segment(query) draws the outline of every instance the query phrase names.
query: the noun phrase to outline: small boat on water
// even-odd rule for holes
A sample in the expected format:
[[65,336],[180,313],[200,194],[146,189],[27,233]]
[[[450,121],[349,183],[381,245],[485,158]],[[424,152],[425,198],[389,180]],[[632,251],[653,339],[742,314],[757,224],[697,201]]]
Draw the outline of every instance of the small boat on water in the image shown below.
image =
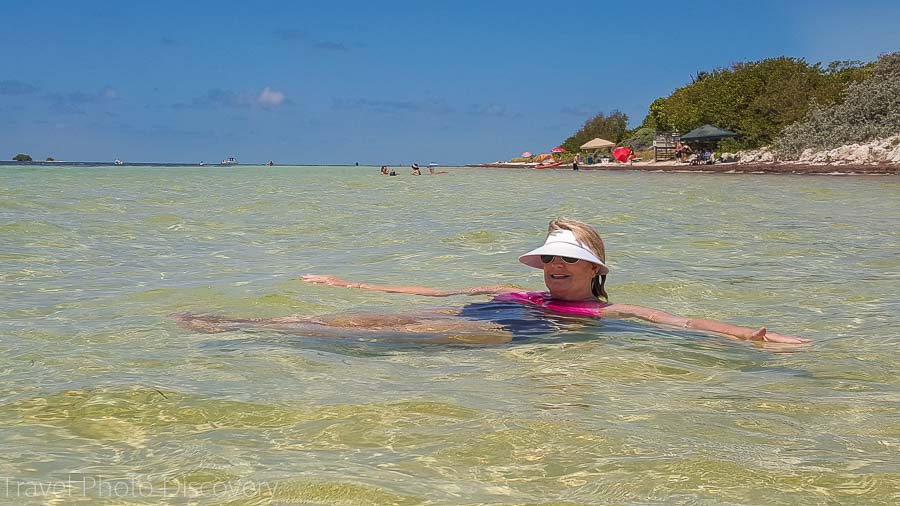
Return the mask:
[[119,159],[115,159],[114,164],[114,165],[121,166],[119,165],[124,165],[124,163],[123,161]]
[[237,163],[236,159],[233,157],[229,157],[221,161],[220,165],[236,165]]
[[271,160],[266,163],[266,166],[273,166],[275,165],[274,161]]

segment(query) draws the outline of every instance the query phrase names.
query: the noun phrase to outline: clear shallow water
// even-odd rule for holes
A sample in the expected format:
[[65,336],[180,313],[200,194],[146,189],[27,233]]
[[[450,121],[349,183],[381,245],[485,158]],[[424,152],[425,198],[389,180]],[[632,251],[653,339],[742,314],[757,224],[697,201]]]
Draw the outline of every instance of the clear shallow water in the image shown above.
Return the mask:
[[[900,500],[900,381],[897,376],[900,335],[900,185],[897,178],[815,177],[451,169],[448,175],[380,177],[377,168],[46,168],[0,166],[0,501],[44,503],[50,501],[216,503],[472,504],[477,503],[891,503]],[[454,288],[504,283],[540,290],[541,274],[516,262],[516,256],[542,242],[547,220],[558,215],[576,216],[599,227],[608,245],[611,299],[813,337],[813,346],[789,348],[715,339],[626,321],[556,322],[561,329],[498,346],[473,347],[374,343],[305,338],[268,332],[199,334],[176,326],[166,315],[182,311],[252,317],[359,312],[413,312],[485,301],[485,297],[428,298],[308,285],[294,280],[302,273],[330,273],[358,281]]]

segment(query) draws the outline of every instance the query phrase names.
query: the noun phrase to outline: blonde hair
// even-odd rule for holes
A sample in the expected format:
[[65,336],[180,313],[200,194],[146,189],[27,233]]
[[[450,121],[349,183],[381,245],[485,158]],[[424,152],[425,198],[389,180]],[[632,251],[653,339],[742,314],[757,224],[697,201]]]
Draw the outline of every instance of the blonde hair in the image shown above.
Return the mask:
[[[569,230],[574,234],[577,240],[589,248],[601,261],[606,262],[605,247],[602,239],[598,232],[591,226],[581,221],[565,217],[560,217],[551,221],[548,228],[548,235],[554,231],[559,230]],[[606,276],[598,274],[592,281],[592,292],[594,296],[607,300],[610,300],[604,288]]]

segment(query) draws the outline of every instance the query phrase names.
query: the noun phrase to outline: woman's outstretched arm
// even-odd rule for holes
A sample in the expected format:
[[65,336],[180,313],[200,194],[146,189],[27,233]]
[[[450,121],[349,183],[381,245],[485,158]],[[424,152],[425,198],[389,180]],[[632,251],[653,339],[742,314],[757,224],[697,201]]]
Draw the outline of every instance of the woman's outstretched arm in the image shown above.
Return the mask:
[[342,287],[385,292],[440,297],[456,295],[495,295],[517,291],[514,287],[498,285],[483,286],[458,290],[439,290],[421,286],[405,286],[379,285],[343,280],[331,275],[303,275],[299,279],[311,283]]
[[739,339],[780,343],[799,344],[811,342],[811,339],[794,336],[789,336],[767,331],[765,327],[757,329],[737,326],[714,320],[688,318],[649,308],[639,306],[619,304],[612,304],[601,309],[601,316],[612,317],[632,317],[655,323],[682,328],[704,331]]

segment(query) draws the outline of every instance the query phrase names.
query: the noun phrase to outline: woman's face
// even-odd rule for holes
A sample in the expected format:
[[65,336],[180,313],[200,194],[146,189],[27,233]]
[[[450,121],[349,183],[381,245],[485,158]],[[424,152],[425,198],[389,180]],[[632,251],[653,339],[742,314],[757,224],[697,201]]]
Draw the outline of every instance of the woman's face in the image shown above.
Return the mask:
[[567,263],[560,256],[555,256],[552,261],[543,265],[545,283],[552,297],[565,300],[577,300],[596,299],[591,290],[592,279],[597,276],[601,266],[584,260],[579,260],[575,263]]

